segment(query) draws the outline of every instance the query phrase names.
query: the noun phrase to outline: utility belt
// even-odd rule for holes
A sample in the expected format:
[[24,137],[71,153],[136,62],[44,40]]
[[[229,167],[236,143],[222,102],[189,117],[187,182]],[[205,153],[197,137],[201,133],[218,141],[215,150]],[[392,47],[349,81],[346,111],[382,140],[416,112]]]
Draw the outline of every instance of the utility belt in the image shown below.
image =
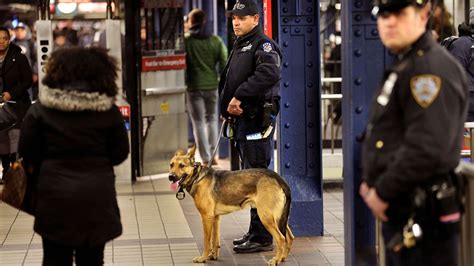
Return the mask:
[[466,183],[465,177],[450,171],[450,173],[433,178],[430,183],[416,188],[412,205],[412,211],[402,231],[394,235],[394,237],[388,241],[387,248],[395,252],[399,252],[403,248],[410,248],[415,247],[417,242],[428,236],[438,239],[442,239],[458,232],[459,228],[459,223],[464,212],[464,199]]
[[258,104],[243,106],[244,111],[241,117],[237,118],[228,118],[225,123],[223,133],[224,137],[231,139],[236,138],[236,125],[238,119],[255,123],[256,127],[263,129],[259,132],[254,133],[246,136],[246,140],[257,140],[266,139],[270,135],[273,130],[273,125],[277,115],[279,112],[279,97],[274,97],[270,100],[266,100]]

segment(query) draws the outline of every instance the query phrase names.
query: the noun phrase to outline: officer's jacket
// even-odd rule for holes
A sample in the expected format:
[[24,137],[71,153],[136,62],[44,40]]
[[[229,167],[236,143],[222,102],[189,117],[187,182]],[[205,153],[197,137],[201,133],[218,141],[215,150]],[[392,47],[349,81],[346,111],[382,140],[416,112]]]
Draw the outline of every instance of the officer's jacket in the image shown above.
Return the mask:
[[467,81],[464,70],[449,53],[433,41],[431,34],[425,33],[412,45],[411,49],[399,57],[393,65],[386,71],[383,82],[375,94],[369,114],[369,120],[362,149],[363,169],[363,177],[370,187],[375,187],[378,195],[392,205],[397,205],[413,192],[415,188],[428,182],[435,177],[446,173],[455,168],[459,161],[463,132],[463,124],[466,118],[467,106]]
[[251,120],[259,116],[264,100],[278,97],[278,93],[281,76],[280,64],[281,60],[281,52],[279,47],[273,40],[262,33],[261,29],[257,26],[245,36],[237,38],[227,63],[221,75],[219,86],[221,114],[225,117],[231,116],[226,111],[230,100],[234,97],[241,101],[241,108],[243,108],[243,113],[241,118]]

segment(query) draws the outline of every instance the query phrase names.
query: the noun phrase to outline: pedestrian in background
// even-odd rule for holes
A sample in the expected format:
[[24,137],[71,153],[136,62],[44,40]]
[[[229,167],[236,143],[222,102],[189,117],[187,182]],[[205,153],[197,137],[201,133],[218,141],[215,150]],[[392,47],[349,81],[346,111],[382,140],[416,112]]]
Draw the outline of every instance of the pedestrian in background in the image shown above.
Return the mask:
[[382,221],[382,232],[385,250],[386,266],[429,265],[457,265],[460,211],[459,191],[455,184],[454,168],[459,164],[464,122],[466,117],[468,92],[465,72],[456,60],[433,39],[430,31],[426,31],[426,26],[430,16],[431,4],[430,0],[376,0],[374,9],[377,19],[377,26],[380,38],[385,47],[395,55],[393,64],[385,71],[382,83],[376,91],[371,106],[362,149],[363,180],[359,193],[376,218]]
[[21,48],[10,42],[11,37],[8,29],[4,27],[0,27],[0,92],[3,105],[0,109],[0,154],[2,162],[3,174],[8,170],[11,162],[15,160],[20,132],[19,128],[24,115],[30,105],[30,101],[28,91],[32,84],[32,73],[30,65],[27,58],[22,52]]
[[99,48],[71,48],[54,51],[46,66],[46,75],[42,81],[45,86],[40,92],[39,101],[32,106],[26,115],[23,123],[19,146],[19,152],[27,168],[34,168],[29,182],[37,183],[34,231],[42,237],[43,245],[43,265],[73,265],[73,259],[77,265],[103,265],[105,243],[122,234],[122,228],[116,196],[114,166],[119,164],[127,158],[129,151],[129,145],[127,133],[122,116],[115,102],[118,91],[115,81],[117,77],[117,66],[115,60],[108,56],[106,50]]
[[467,121],[474,122],[474,55],[474,8],[471,8],[470,11],[469,23],[467,24],[464,22],[458,25],[459,38],[457,38],[447,47],[451,54],[456,58],[466,71],[468,76],[469,100],[469,108],[468,112]]
[[187,67],[186,71],[187,89],[187,106],[189,114],[193,127],[193,133],[203,164],[207,165],[217,144],[218,134],[218,93],[217,89],[218,85],[218,75],[225,66],[227,58],[227,50],[221,38],[210,33],[206,27],[206,15],[204,11],[200,9],[194,9],[188,14],[189,26],[188,34],[185,38],[186,61]]
[[38,76],[37,53],[36,41],[32,38],[32,34],[30,29],[27,24],[23,23],[24,22],[19,22],[15,29],[15,38],[11,41],[21,48],[22,52],[28,59],[32,72],[32,77],[33,83],[29,91],[30,96],[32,100],[36,100],[38,95]]
[[434,6],[433,8],[432,22],[431,28],[432,26],[432,32],[434,39],[438,42],[440,42],[446,38],[455,34],[455,30],[452,21],[452,15],[447,9],[446,5],[444,4],[444,0],[436,0],[432,2]]
[[[281,76],[281,51],[277,43],[263,33],[259,25],[259,12],[257,3],[252,0],[239,0],[226,15],[232,18],[233,31],[237,37],[227,64],[221,75],[219,86],[221,114],[225,118],[233,121],[233,126],[235,130],[234,138],[239,149],[241,163],[243,169],[256,168],[268,168],[273,154],[273,138],[275,118],[279,110],[279,87]],[[263,225],[256,209],[252,207],[249,231],[242,238],[233,240],[235,253],[244,253],[273,250],[272,237]]]

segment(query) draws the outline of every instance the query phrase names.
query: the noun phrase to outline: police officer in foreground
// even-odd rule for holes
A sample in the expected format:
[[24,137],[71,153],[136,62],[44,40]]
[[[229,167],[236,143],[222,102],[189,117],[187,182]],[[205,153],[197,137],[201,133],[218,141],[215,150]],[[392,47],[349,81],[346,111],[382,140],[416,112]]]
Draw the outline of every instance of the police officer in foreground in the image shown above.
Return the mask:
[[[457,265],[458,239],[457,227],[460,217],[460,206],[452,192],[456,190],[451,173],[459,162],[463,131],[463,123],[466,117],[467,107],[467,80],[462,68],[449,53],[436,43],[426,27],[430,14],[431,2],[424,0],[380,0],[375,2],[373,13],[377,15],[377,25],[381,41],[395,56],[393,65],[387,69],[380,87],[376,92],[369,115],[369,120],[362,149],[363,175],[364,180],[360,187],[360,194],[377,219],[382,220],[382,231],[384,239],[387,265]],[[447,194],[444,188],[451,190]]]
[[[225,118],[233,121],[234,138],[238,146],[243,169],[254,168],[267,168],[270,163],[273,151],[273,130],[276,116],[279,109],[279,84],[281,77],[280,63],[281,59],[280,49],[274,41],[264,34],[259,26],[259,19],[258,6],[254,0],[239,0],[232,9],[225,14],[232,18],[233,29],[237,38],[235,42],[227,64],[222,73],[219,86],[221,115]],[[251,209],[251,220],[249,230],[241,239],[234,240],[234,251],[238,253],[244,253],[273,250],[271,234],[265,229],[258,216],[256,209]]]

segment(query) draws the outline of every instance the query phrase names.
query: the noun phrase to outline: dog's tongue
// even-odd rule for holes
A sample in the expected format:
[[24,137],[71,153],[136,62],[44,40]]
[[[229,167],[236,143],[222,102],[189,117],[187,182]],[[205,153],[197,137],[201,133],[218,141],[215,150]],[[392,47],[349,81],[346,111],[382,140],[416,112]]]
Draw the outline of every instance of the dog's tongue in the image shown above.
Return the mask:
[[170,183],[170,184],[169,186],[171,191],[176,191],[178,190],[179,182],[173,182],[175,183]]

